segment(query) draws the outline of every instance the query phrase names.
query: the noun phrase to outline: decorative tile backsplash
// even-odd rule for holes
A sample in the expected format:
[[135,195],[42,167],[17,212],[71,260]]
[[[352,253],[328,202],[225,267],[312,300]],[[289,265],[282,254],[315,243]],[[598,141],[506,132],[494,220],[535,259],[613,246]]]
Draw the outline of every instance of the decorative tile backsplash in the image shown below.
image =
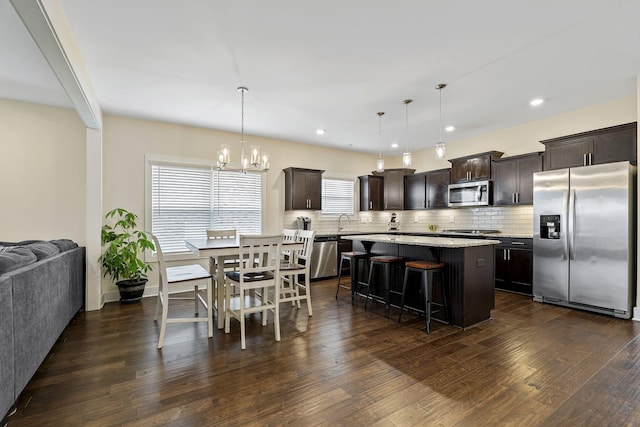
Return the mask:
[[[533,233],[533,206],[519,206],[517,207],[494,207],[406,211],[396,211],[396,220],[399,224],[398,231],[409,231],[424,232],[429,231],[429,225],[435,225],[438,232],[447,229],[495,229],[508,234],[527,235]],[[356,231],[360,232],[381,231],[386,231],[393,211],[376,211],[374,212],[358,212],[347,220],[344,216],[341,222],[342,231]],[[311,218],[311,228],[319,233],[338,233],[338,217],[323,217],[318,211],[284,211],[284,228],[297,228],[297,216],[305,216]]]

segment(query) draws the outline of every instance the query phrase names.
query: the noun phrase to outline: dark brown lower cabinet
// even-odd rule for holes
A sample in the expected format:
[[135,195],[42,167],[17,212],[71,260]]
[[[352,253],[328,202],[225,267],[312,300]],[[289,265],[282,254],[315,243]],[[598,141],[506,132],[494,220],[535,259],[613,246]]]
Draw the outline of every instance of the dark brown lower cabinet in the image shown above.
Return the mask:
[[495,288],[527,295],[532,295],[533,256],[532,245],[532,239],[502,239],[502,244],[496,246],[494,250],[495,256]]

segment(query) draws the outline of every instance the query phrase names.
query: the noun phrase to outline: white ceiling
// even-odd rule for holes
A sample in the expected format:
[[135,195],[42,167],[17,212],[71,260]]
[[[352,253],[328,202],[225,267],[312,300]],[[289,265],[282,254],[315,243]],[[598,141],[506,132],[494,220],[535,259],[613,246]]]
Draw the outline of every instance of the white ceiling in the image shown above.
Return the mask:
[[[240,126],[240,97],[235,88],[246,85],[245,130],[247,134],[374,153],[381,149],[385,155],[400,155],[407,144],[412,152],[435,145],[439,138],[439,99],[435,84],[448,83],[442,93],[443,125],[454,124],[458,130],[443,134],[445,141],[450,142],[602,102],[636,94],[636,78],[640,73],[640,0],[484,0],[450,1],[440,0],[326,0],[313,2],[296,0],[109,0],[60,0],[103,112],[239,132]],[[70,102],[8,1],[0,0],[0,97],[70,107]],[[534,96],[547,99],[544,105],[534,108],[527,104]],[[408,110],[409,138],[406,134],[405,98],[414,99]],[[380,145],[377,111],[385,111]],[[324,137],[314,134],[319,127],[328,130]],[[400,142],[400,148],[391,149],[391,142]]]

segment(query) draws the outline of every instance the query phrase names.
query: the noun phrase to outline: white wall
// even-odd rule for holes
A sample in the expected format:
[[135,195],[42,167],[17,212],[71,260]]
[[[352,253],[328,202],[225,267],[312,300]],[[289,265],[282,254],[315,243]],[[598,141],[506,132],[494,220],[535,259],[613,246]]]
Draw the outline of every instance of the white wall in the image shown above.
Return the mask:
[[68,238],[85,245],[85,127],[74,110],[0,99],[0,241],[17,241],[29,239],[45,239]]

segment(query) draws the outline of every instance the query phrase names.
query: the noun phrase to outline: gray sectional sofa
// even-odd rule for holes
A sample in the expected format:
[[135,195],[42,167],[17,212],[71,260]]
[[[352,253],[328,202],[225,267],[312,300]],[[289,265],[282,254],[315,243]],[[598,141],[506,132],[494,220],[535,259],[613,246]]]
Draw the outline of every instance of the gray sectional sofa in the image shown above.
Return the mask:
[[70,240],[63,239],[46,242],[34,241],[15,243],[0,242],[0,420],[10,413],[20,394],[39,367],[69,322],[84,304],[85,281],[85,247],[80,247]]

